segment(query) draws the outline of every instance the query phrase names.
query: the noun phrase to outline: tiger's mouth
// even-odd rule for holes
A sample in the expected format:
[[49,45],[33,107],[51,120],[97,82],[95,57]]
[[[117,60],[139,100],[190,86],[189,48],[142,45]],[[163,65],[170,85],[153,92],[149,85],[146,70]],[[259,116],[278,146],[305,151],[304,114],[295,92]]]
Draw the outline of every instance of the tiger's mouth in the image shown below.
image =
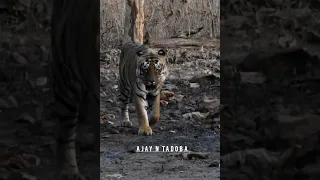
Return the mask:
[[148,90],[148,91],[156,89],[156,85],[146,85],[146,90]]
[[146,90],[151,91],[149,90],[153,90],[157,88],[157,86],[158,85],[154,84],[147,83],[145,84]]

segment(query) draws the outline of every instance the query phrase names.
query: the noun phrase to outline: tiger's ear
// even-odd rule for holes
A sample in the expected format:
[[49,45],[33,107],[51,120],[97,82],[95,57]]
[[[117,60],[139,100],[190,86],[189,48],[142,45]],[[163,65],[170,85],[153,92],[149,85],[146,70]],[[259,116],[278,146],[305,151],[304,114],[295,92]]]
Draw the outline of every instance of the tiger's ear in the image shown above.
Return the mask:
[[139,51],[136,51],[137,56],[142,56],[143,55],[143,51],[141,50],[137,50]]
[[163,56],[167,55],[166,54],[165,50],[161,49],[158,51],[158,55]]

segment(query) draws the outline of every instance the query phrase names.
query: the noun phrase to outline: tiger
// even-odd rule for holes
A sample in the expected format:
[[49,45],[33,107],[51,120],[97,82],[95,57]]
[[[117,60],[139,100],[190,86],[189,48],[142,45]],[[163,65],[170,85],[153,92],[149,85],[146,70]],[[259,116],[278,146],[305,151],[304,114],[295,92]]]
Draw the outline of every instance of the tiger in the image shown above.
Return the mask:
[[[139,126],[138,134],[152,135],[152,129],[150,126],[154,125],[160,118],[160,92],[163,86],[165,80],[169,74],[168,68],[166,62],[166,52],[164,49],[156,50],[149,47],[148,44],[133,41],[129,41],[123,45],[120,56],[119,69],[119,89],[120,111],[121,126],[132,126],[132,122],[130,121],[128,109],[129,103],[134,97],[136,112],[138,118]],[[151,111],[147,112],[150,104]]]
[[57,119],[59,123],[58,144],[58,157],[60,170],[58,174],[62,179],[79,179],[84,180],[85,178],[79,171],[76,153],[76,136],[77,126],[81,120],[90,123],[96,129],[95,140],[95,151],[99,156],[100,136],[99,132],[100,118],[99,116],[100,98],[99,90],[100,86],[100,56],[99,52],[100,18],[100,4],[99,0],[73,1],[53,0],[53,9],[51,21],[51,53],[50,57],[52,66],[51,75],[53,82],[53,94],[54,98],[52,114],[53,118]]

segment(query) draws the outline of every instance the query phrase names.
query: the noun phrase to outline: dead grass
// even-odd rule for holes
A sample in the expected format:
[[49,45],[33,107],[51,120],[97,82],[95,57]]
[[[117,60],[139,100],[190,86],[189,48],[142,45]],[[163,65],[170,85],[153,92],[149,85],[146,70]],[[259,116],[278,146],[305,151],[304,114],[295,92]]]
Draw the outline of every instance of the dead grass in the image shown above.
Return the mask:
[[[216,0],[190,0],[185,3],[181,1],[175,1],[160,0],[156,1],[145,1],[145,31],[148,31],[152,38],[168,38],[179,33],[179,31],[192,30],[201,27],[205,28],[195,36],[200,37],[219,37],[220,33],[220,1]],[[106,46],[114,47],[120,44],[123,35],[124,13],[124,6],[123,1],[105,0],[101,0],[101,14],[101,31],[102,36],[101,38],[102,46]]]

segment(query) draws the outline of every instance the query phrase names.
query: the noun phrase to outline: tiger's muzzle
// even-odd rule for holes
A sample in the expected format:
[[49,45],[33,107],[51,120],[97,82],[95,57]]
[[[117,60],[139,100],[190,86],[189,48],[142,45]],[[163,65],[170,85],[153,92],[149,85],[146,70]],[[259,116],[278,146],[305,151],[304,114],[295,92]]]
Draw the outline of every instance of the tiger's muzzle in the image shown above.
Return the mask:
[[145,84],[146,88],[148,91],[153,90],[157,88],[157,83],[154,81],[147,81]]

